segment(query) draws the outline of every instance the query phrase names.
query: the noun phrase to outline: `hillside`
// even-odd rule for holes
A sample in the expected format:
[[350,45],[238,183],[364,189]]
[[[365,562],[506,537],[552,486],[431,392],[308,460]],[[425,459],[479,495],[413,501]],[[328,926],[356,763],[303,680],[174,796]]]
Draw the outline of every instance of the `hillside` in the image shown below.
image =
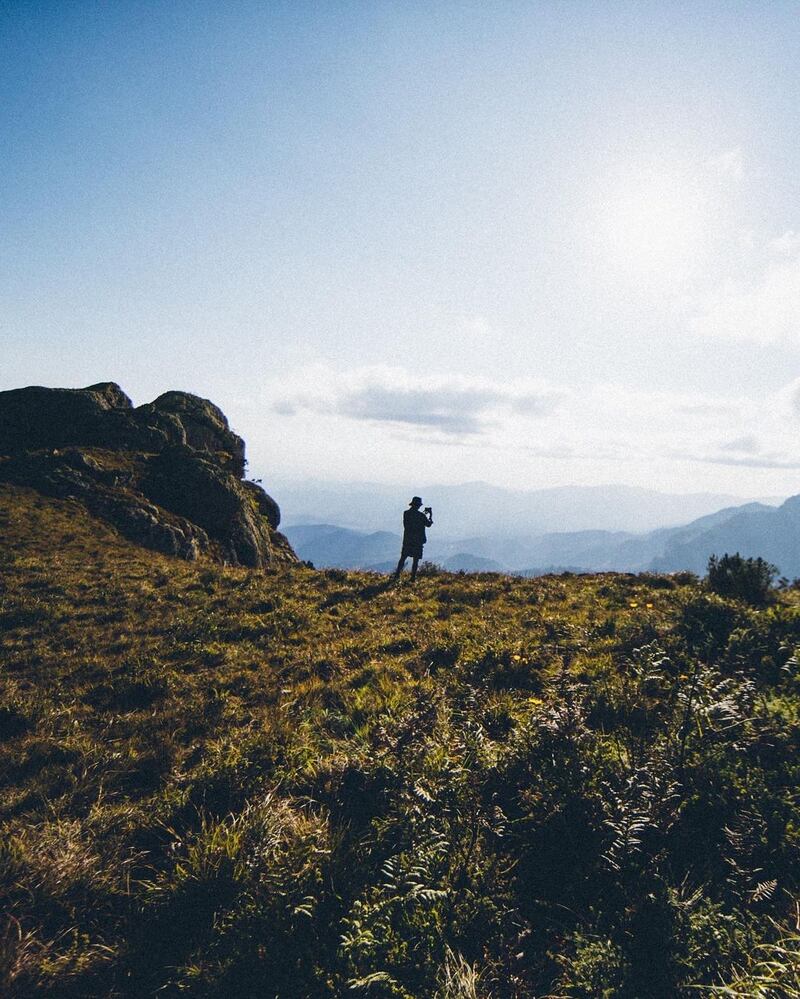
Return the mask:
[[[782,996],[799,958],[791,936],[800,867],[798,780],[800,607],[794,590],[760,611],[706,594],[692,577],[603,575],[530,579],[436,574],[391,587],[375,575],[286,565],[257,570],[218,564],[202,552],[192,563],[135,545],[77,501],[0,484],[0,625],[4,642],[0,718],[0,874],[4,899],[0,992],[11,997],[340,997],[618,997],[630,999],[695,996],[695,985],[737,984],[727,995],[755,995],[756,981],[772,975]],[[760,950],[785,934],[783,951]]]

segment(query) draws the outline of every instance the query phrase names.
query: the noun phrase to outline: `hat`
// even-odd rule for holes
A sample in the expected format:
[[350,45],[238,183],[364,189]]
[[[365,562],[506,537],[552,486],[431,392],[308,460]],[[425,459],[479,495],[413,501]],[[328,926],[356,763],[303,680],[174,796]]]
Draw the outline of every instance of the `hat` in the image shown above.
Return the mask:
[[418,496],[414,496],[411,501],[409,505],[412,507],[418,507],[422,506],[423,500]]

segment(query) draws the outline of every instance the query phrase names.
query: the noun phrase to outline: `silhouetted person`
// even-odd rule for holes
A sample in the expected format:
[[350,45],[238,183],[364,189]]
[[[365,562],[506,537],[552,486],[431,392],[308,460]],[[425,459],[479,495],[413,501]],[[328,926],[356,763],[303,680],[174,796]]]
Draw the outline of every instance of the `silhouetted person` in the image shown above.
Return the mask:
[[423,547],[427,540],[425,528],[433,525],[432,512],[430,506],[421,511],[422,500],[419,496],[414,496],[409,505],[409,509],[404,512],[403,517],[404,532],[401,555],[394,577],[399,578],[408,557],[412,559],[411,577],[412,581],[416,578],[419,561],[423,554]]

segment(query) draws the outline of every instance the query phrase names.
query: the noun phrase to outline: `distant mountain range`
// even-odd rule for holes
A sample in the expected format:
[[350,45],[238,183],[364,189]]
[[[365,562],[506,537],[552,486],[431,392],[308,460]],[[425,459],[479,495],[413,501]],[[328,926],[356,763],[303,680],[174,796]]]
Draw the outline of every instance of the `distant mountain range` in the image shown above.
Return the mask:
[[[367,533],[328,524],[316,525],[299,525],[285,529],[295,551],[301,559],[313,562],[318,567],[357,568],[383,572],[393,570],[397,563],[401,546],[401,535],[388,532],[377,532]],[[489,572],[507,570],[506,566],[492,559],[466,552],[444,555],[441,545],[435,548],[441,554],[436,560],[439,565],[451,571]]]
[[[399,531],[403,509],[415,493],[433,507],[437,538],[459,539],[474,537],[515,538],[553,532],[606,531],[639,533],[684,524],[717,511],[747,502],[742,497],[707,493],[668,494],[652,490],[621,485],[560,487],[536,490],[505,489],[480,482],[452,485],[388,485],[364,483],[323,483],[312,481],[283,480],[269,477],[269,492],[276,497],[284,513],[283,525],[309,525],[332,524],[362,532]],[[776,504],[783,498],[755,497],[748,498]],[[486,557],[499,558],[496,554],[483,553]]]
[[287,529],[294,549],[301,559],[311,561],[318,567],[363,568],[374,568],[379,563],[396,563],[400,552],[400,536],[384,531],[368,533],[328,524],[294,526]]
[[[746,556],[760,556],[777,565],[783,576],[800,577],[800,496],[793,496],[777,507],[755,502],[726,507],[694,519],[684,525],[645,532],[594,530],[530,533],[513,537],[486,534],[469,538],[451,539],[439,537],[433,527],[425,557],[453,571],[504,571],[533,574],[549,571],[646,571],[669,572],[685,570],[704,573],[710,555],[737,551]],[[383,531],[367,532],[328,524],[293,526],[284,529],[298,555],[318,566],[352,567],[386,571],[395,566],[401,543],[399,533]]]

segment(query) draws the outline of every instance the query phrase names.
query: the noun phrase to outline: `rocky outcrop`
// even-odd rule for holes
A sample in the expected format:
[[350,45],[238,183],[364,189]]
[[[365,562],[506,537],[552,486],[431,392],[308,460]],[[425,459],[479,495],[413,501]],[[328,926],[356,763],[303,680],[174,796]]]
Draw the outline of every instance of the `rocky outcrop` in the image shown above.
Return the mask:
[[132,413],[134,409],[129,398],[114,383],[106,383],[80,390],[47,388],[35,386],[0,393],[0,455],[49,447],[61,447],[69,444],[102,445],[102,439],[119,421],[111,414]]
[[139,477],[130,470],[121,471],[113,467],[113,453],[93,452],[73,448],[16,453],[5,461],[0,461],[0,480],[31,487],[46,495],[80,500],[93,515],[110,522],[127,538],[142,546],[190,560],[212,549],[207,533],[186,519],[179,517],[149,501],[135,486]]
[[152,402],[135,408],[127,395],[114,383],[102,383],[83,389],[46,388],[34,386],[0,393],[0,454],[50,447],[85,446],[138,451],[161,451],[169,445],[181,444],[214,455],[219,463],[238,477],[243,476],[245,467],[245,442],[230,430],[227,419],[219,408],[209,401],[188,393],[175,391],[165,393]]
[[209,401],[184,392],[171,391],[161,395],[150,404],[140,407],[135,413],[145,420],[152,414],[156,425],[164,416],[175,418],[183,432],[183,439],[174,443],[184,443],[195,450],[217,455],[217,461],[239,478],[245,474],[245,442],[230,430],[227,419],[220,409]]
[[153,457],[148,463],[141,487],[147,496],[166,509],[200,526],[218,545],[225,559],[243,565],[262,565],[262,553],[271,550],[271,523],[260,512],[250,489],[213,461],[187,446],[176,445]]
[[281,519],[278,506],[257,483],[244,480],[245,442],[231,431],[224,413],[210,401],[183,392],[169,391],[148,404],[136,408],[116,383],[103,383],[83,389],[24,388],[0,393],[0,480],[30,486],[49,495],[79,499],[95,515],[111,522],[128,538],[147,547],[192,560],[203,552],[229,563],[257,567],[297,560],[288,542],[277,530]]

